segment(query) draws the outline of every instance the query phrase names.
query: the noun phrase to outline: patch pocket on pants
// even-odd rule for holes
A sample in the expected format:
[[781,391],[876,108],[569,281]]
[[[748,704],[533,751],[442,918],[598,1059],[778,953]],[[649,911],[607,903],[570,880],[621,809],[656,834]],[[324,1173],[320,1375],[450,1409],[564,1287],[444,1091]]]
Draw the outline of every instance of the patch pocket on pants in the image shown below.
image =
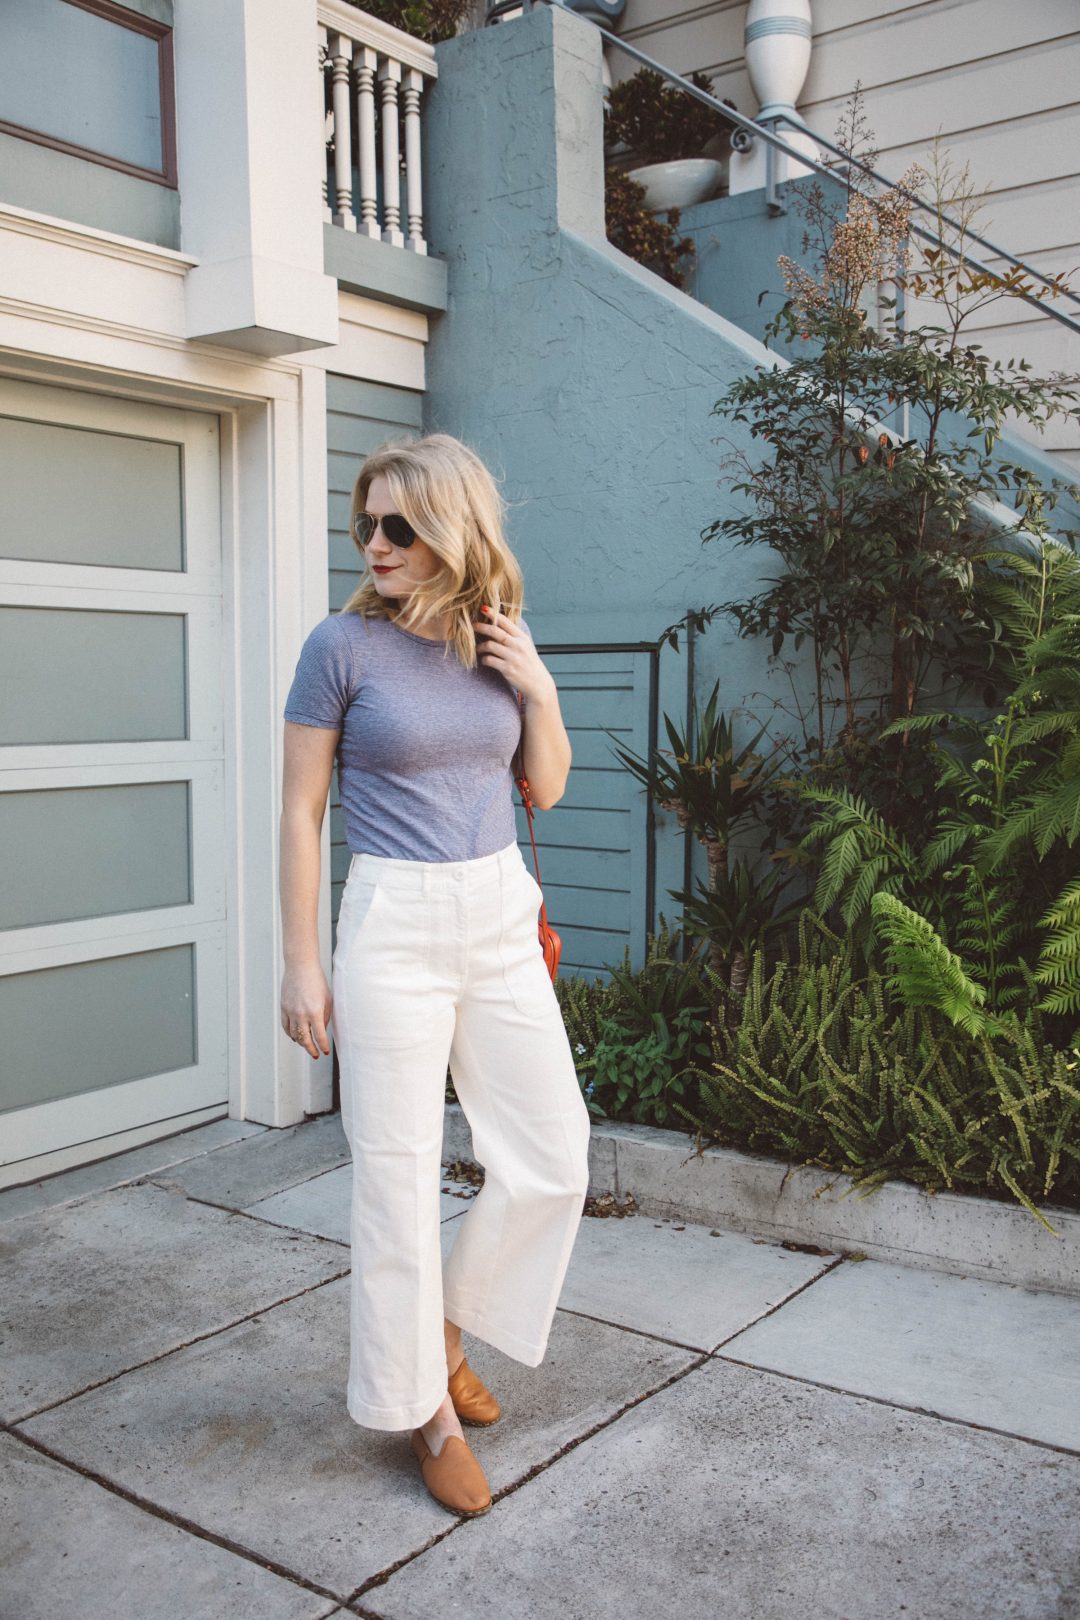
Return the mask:
[[503,889],[503,909],[500,952],[507,988],[518,1011],[529,1017],[539,1017],[550,1010],[554,991],[539,938],[539,908],[543,897],[541,888],[523,863],[512,875]]

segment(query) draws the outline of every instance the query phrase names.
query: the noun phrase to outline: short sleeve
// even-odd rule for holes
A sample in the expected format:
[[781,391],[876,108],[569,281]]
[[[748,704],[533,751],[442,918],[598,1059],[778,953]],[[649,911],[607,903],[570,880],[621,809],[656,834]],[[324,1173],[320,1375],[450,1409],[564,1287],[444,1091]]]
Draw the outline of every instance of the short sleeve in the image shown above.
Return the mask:
[[314,627],[303,644],[284,710],[285,721],[326,728],[342,728],[351,697],[353,677],[351,643],[347,632],[336,614],[331,614]]

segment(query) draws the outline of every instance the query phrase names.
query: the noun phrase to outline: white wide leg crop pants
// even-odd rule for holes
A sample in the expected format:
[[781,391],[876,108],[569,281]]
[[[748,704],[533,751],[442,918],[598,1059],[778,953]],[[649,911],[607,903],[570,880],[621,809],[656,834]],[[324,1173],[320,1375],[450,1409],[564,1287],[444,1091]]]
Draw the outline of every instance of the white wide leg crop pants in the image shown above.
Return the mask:
[[[354,853],[343,893],[332,972],[333,1026],[339,1055],[343,1123],[352,1156],[349,1413],[356,1422],[375,1429],[414,1428],[431,1417],[447,1393],[444,1316],[530,1367],[541,1362],[587,1194],[590,1124],[559,1006],[536,931],[541,892],[515,843],[486,857],[454,862],[425,862]],[[440,1239],[440,1186],[447,1063],[486,1179],[455,1225],[457,1236],[443,1272]]]

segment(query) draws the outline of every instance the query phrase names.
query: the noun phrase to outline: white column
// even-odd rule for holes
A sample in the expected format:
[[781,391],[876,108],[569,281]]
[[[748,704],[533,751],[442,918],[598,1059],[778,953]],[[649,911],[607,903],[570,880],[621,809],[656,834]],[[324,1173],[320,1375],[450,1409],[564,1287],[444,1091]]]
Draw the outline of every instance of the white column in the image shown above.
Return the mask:
[[176,95],[182,250],[200,261],[185,277],[185,336],[271,356],[335,344],[338,336],[338,286],[323,270],[322,176],[325,164],[323,82],[309,70],[318,35],[313,9],[290,0],[175,0]]
[[408,247],[418,253],[427,254],[427,246],[423,233],[420,101],[423,88],[423,75],[414,68],[405,71],[402,93],[405,107],[406,170],[408,227]]
[[372,47],[358,46],[354,54],[360,175],[360,234],[377,239],[381,236],[377,216],[377,158],[375,76],[379,56]]
[[350,74],[353,52],[353,41],[340,34],[331,37],[332,96],[334,125],[334,165],[336,204],[332,217],[333,224],[348,230],[357,230],[352,201]]
[[399,247],[404,245],[404,236],[400,228],[400,160],[398,130],[398,89],[402,73],[401,63],[387,57],[378,70],[381,93],[383,200],[384,227],[381,240]]
[[[772,123],[778,135],[792,146],[818,161],[821,153],[795,107],[807,75],[811,55],[812,25],[810,0],[749,0],[745,21],[744,40],[746,65],[751,85],[759,101],[758,122]],[[766,142],[756,138],[749,154],[731,153],[729,188],[733,194],[763,187],[766,183]],[[774,154],[776,183],[812,172],[807,167],[780,153]],[[780,118],[794,120],[797,128],[786,122],[773,122]]]

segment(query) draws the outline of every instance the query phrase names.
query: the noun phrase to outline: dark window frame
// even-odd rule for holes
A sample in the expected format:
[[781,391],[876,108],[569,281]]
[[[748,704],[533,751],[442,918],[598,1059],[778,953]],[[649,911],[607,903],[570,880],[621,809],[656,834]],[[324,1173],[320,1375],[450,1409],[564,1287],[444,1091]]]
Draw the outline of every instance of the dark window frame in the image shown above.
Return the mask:
[[162,138],[162,169],[151,169],[0,119],[0,132],[108,167],[137,178],[144,179],[174,190],[178,187],[175,115],[173,32],[171,27],[130,10],[112,0],[62,0],[68,4],[155,40],[158,46],[159,98]]

